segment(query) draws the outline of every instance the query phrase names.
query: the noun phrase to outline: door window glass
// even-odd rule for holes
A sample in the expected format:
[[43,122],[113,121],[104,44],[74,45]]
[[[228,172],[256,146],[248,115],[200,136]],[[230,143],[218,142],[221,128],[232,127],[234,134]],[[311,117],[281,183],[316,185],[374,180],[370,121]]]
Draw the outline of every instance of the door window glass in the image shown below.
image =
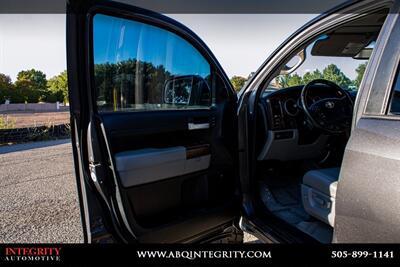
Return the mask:
[[135,111],[169,109],[205,108],[211,106],[212,93],[210,87],[210,78],[211,70],[210,65],[197,49],[184,39],[173,33],[161,28],[139,22],[105,15],[98,14],[93,17],[93,47],[94,69],[94,82],[97,106],[100,112],[117,111]]

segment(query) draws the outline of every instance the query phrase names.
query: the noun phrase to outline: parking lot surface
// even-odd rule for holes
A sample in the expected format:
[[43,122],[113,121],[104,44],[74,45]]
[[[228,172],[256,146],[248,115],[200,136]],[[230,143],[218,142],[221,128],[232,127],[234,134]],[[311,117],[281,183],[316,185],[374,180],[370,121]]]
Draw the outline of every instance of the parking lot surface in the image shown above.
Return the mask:
[[0,194],[1,198],[0,207],[0,243],[51,243],[55,242],[70,243],[83,242],[75,181],[73,173],[73,165],[71,143],[67,140],[41,142],[0,147]]

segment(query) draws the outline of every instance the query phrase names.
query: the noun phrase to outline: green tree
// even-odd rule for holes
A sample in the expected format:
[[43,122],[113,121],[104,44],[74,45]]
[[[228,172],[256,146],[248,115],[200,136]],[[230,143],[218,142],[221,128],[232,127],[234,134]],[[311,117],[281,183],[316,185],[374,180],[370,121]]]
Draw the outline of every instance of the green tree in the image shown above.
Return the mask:
[[247,80],[246,78],[239,76],[233,76],[230,80],[235,90],[236,91],[240,91],[240,90],[243,86]]
[[127,107],[132,104],[137,103],[161,103],[163,102],[162,98],[165,81],[172,77],[171,73],[166,70],[163,65],[155,66],[151,63],[133,59],[129,59],[116,63],[108,63],[96,64],[94,71],[95,87],[97,90],[97,101],[101,103],[103,110],[104,108],[115,109],[121,107]]
[[9,76],[2,73],[0,73],[0,88],[6,88],[11,86],[12,85],[11,78]]
[[16,94],[17,98],[12,100],[15,102],[22,102],[26,101],[32,103],[36,103],[36,102],[45,100],[47,95],[47,84],[46,75],[41,71],[33,69],[29,70],[20,71],[17,75],[17,79],[15,83]]
[[352,81],[334,64],[329,64],[323,71],[323,78],[327,80],[331,81],[337,84],[343,88],[347,90],[349,86],[352,85]]
[[11,98],[13,87],[13,85],[10,77],[2,73],[0,73],[0,103],[3,103],[4,100],[9,99]]
[[68,100],[68,86],[67,71],[64,71],[59,74],[53,77],[47,81],[48,94],[47,95],[47,102],[55,102],[57,101],[66,103]]
[[354,79],[354,84],[358,89],[360,85],[365,72],[366,66],[367,66],[367,62],[361,64],[357,67],[356,71],[357,75],[355,81]]
[[296,73],[292,75],[289,75],[288,84],[289,87],[294,86],[300,85],[303,84],[303,81],[301,76],[300,76]]
[[323,74],[317,69],[312,72],[306,72],[303,76],[303,83],[306,84],[313,80],[317,79],[321,79],[323,78]]
[[289,87],[289,74],[283,74],[285,75],[280,75],[276,77],[276,83],[279,87],[280,88],[284,88]]
[[303,78],[299,75],[296,73],[294,74],[283,74],[278,76],[276,80],[277,84],[278,84],[279,88],[283,88],[301,85],[303,84]]

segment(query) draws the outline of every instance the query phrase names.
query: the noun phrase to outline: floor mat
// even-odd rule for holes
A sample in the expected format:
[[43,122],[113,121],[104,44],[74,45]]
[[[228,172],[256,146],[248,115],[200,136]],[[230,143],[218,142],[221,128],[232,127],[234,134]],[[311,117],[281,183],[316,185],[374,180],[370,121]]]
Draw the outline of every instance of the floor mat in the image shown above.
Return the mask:
[[309,219],[309,215],[305,211],[302,206],[300,193],[297,188],[291,187],[275,189],[274,188],[273,193],[265,183],[261,183],[260,188],[260,194],[263,202],[271,212],[272,212],[278,217],[294,225],[302,221]]
[[284,206],[299,205],[301,200],[301,194],[298,188],[300,188],[300,187],[296,185],[293,185],[282,188],[274,188],[272,192],[272,193],[274,197],[280,204]]
[[333,229],[327,225],[321,222],[315,221],[314,222],[302,221],[296,225],[296,227],[318,240],[319,242],[327,244],[327,243],[331,243],[333,234]]
[[301,200],[301,190],[300,185],[297,184],[289,185],[285,187],[268,187],[266,183],[262,182],[260,184],[260,193],[262,200],[265,205],[275,216],[296,227],[305,233],[311,236],[322,243],[330,243],[332,237],[333,229],[327,225],[310,216],[304,209]]

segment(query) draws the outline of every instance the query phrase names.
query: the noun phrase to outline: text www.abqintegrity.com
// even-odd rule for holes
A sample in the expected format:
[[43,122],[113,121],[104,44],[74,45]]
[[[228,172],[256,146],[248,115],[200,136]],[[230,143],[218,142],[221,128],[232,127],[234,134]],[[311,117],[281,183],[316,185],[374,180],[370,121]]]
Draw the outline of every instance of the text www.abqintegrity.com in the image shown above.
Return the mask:
[[209,251],[205,250],[199,251],[191,251],[187,250],[181,251],[147,250],[141,250],[137,252],[138,258],[145,259],[181,259],[187,259],[191,260],[200,259],[255,259],[272,258],[271,251],[242,251],[238,250],[230,251]]

